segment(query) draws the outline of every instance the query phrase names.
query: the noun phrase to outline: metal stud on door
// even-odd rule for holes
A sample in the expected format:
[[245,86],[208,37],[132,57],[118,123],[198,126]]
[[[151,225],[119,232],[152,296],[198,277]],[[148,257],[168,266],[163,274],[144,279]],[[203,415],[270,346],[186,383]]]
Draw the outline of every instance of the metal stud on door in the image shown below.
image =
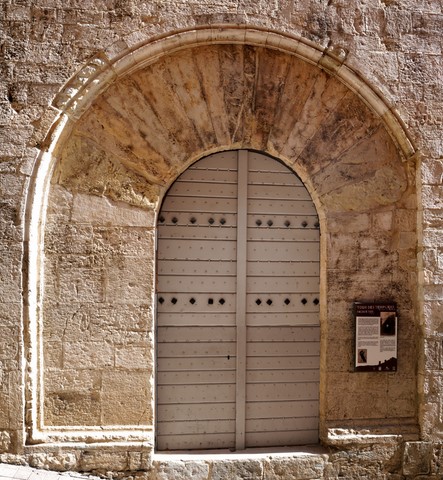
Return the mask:
[[319,349],[318,303],[319,267],[319,230],[308,225],[317,223],[315,208],[303,184],[287,167],[266,156],[245,151],[218,153],[197,162],[179,177],[166,196],[158,220],[157,386],[157,449],[243,448],[247,446],[289,445],[317,442]]

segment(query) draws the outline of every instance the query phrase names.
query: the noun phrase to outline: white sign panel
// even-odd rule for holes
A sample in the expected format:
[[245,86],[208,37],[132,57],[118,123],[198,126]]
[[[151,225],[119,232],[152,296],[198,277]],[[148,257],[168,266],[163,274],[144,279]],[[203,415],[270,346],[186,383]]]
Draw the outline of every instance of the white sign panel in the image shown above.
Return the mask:
[[354,308],[356,325],[355,368],[356,371],[397,371],[397,313],[396,304],[392,303],[355,303]]

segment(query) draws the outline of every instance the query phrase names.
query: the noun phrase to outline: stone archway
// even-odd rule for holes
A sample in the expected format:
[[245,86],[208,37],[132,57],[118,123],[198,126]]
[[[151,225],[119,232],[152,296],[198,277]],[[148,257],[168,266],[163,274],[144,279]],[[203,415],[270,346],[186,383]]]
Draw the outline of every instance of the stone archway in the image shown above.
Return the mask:
[[[412,394],[416,387],[415,365],[405,365],[395,378],[354,376],[350,373],[353,333],[349,310],[351,301],[364,298],[395,299],[402,307],[401,349],[416,350],[414,311],[415,235],[411,221],[415,216],[414,183],[407,159],[414,151],[392,112],[347,69],[346,83],[340,75],[340,59],[289,38],[265,32],[236,36],[222,38],[195,36],[187,44],[185,34],[167,50],[168,39],[163,40],[163,48],[148,60],[128,61],[118,77],[106,68],[103,74],[109,82],[78,111],[69,100],[63,108],[70,119],[52,153],[53,170],[40,176],[47,181],[48,205],[44,235],[44,278],[30,278],[35,297],[28,312],[31,354],[44,359],[35,369],[33,397],[34,439],[41,433],[52,438],[76,430],[77,438],[102,426],[112,432],[126,426],[149,437],[152,430],[153,327],[155,216],[162,197],[175,178],[195,160],[214,152],[230,149],[253,149],[278,157],[300,175],[316,204],[322,224],[322,305],[321,435],[326,439],[328,427],[370,425],[383,418],[410,424],[417,420]],[[37,204],[31,229],[37,237],[42,212]],[[355,393],[361,390],[371,392],[372,406]],[[43,305],[41,316],[30,309],[39,302]],[[38,268],[39,251],[31,259]]]

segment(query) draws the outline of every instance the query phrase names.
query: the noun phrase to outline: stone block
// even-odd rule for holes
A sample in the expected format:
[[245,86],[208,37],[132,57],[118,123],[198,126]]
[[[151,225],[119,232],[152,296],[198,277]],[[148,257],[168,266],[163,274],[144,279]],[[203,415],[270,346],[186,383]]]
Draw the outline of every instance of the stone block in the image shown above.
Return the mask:
[[61,392],[49,393],[44,396],[44,424],[47,426],[92,426],[100,424],[100,410],[101,404],[99,395],[94,393],[90,394],[80,393],[73,391],[59,391]]
[[432,458],[432,445],[428,442],[406,442],[405,445],[403,460],[403,475],[425,475],[430,473],[431,462]]
[[423,439],[428,440],[435,437],[435,433],[436,429],[440,430],[442,423],[443,418],[440,418],[440,405],[435,403],[428,402],[420,405],[421,427],[423,434]]
[[70,220],[73,198],[73,194],[63,187],[56,185],[52,185],[48,199],[48,205],[46,213],[47,223],[48,226],[54,224],[67,224]]
[[45,342],[44,345],[44,352],[43,350],[44,362],[45,368],[50,369],[57,369],[62,368],[63,364],[63,345],[61,341],[57,341],[55,342]]
[[373,180],[367,181],[363,181],[349,185],[325,195],[322,199],[328,206],[331,212],[348,211],[360,211],[365,204],[365,210],[396,203],[402,196],[406,190],[407,186],[405,175],[399,175],[399,172],[390,167],[383,167],[376,171]]
[[82,194],[76,194],[73,200],[72,221],[76,223],[83,223],[97,225],[130,226],[148,227],[154,225],[154,211],[133,207],[122,202],[116,202],[105,197]]
[[[22,159],[16,158],[0,157],[0,173],[13,173],[17,171],[19,169],[21,174],[22,173],[26,175],[26,173],[21,169]],[[0,120],[0,124],[1,126],[1,122]]]
[[414,253],[417,246],[417,236],[415,233],[409,232],[401,232],[399,236],[398,247],[400,249],[407,249],[414,250]]
[[436,301],[432,302],[427,302],[424,306],[424,312],[425,330],[426,336],[432,336],[434,333],[443,334],[443,301]]
[[375,230],[388,231],[392,230],[393,220],[393,216],[394,216],[392,211],[385,211],[381,212],[375,213],[372,216],[373,228],[375,228]]
[[426,397],[427,401],[432,402],[438,402],[440,397],[441,392],[443,387],[443,374],[438,370],[432,370],[430,371],[426,371],[423,378],[423,390]]
[[136,471],[140,470],[144,467],[143,462],[143,457],[142,459],[143,454],[140,452],[128,452],[128,469],[131,471]]
[[28,140],[32,133],[32,129],[30,129],[25,127],[19,132],[17,134],[11,126],[1,128],[3,129],[0,132],[0,156],[16,157],[20,157],[23,153],[24,148],[23,144]]
[[6,392],[0,391],[0,429],[10,429],[10,409],[11,405],[10,404],[11,400],[9,394],[9,384]]
[[75,453],[55,452],[47,452],[43,453],[33,453],[28,456],[29,465],[36,468],[55,471],[63,471],[74,470],[77,465],[78,460]]
[[148,255],[154,255],[154,242],[155,234],[154,229],[143,228],[139,227],[94,227],[94,254],[127,256],[138,257],[144,257]]
[[153,305],[141,305],[114,305],[113,307],[115,314],[113,318],[113,335],[119,345],[128,345],[132,344],[147,345],[150,338],[152,338],[153,312]]
[[68,65],[44,65],[33,63],[16,63],[14,66],[14,80],[18,82],[48,82],[57,83],[61,85],[64,83],[69,76],[70,72]]
[[145,305],[130,305],[94,304],[80,303],[58,304],[54,302],[46,302],[44,312],[44,327],[43,334],[45,341],[56,341],[61,338],[68,342],[75,342],[80,339],[87,342],[101,342],[105,341],[110,344],[118,344],[119,346],[136,344],[146,346],[149,339],[152,322],[152,307]]
[[28,92],[28,96],[29,100],[33,105],[37,105],[46,106],[51,103],[52,100],[59,90],[59,85],[44,85],[38,84],[36,85],[30,85]]
[[56,262],[57,271],[62,271],[69,272],[70,270],[83,269],[87,269],[92,271],[103,268],[104,266],[105,259],[97,255],[89,253],[90,254],[83,254],[68,253],[64,254],[47,254],[45,257],[45,263]]
[[440,83],[443,79],[443,73],[441,73],[441,57],[430,54],[423,54],[420,52],[407,52],[399,55],[400,79],[401,83],[426,84]]
[[18,229],[14,225],[16,222],[18,213],[13,201],[9,200],[1,201],[0,204],[0,238],[3,240],[10,240],[15,239],[15,233]]
[[131,304],[135,305],[144,304],[152,302],[153,278],[153,270],[154,266],[151,258],[147,257],[120,257],[107,258],[105,269],[105,300],[111,303],[122,304]]
[[4,363],[6,363],[4,361],[0,361],[0,391],[6,393],[8,392],[9,388],[9,383],[7,380],[7,375]]
[[29,6],[23,5],[8,5],[6,11],[6,18],[11,21],[29,21],[31,16],[31,10]]
[[[9,428],[14,440],[14,448],[20,448],[20,441],[16,438],[22,438],[20,433],[19,433],[23,426],[23,411],[24,407],[23,402],[23,396],[22,371],[18,369],[8,371],[8,392]],[[15,429],[16,433],[13,432]]]
[[428,301],[439,301],[443,300],[443,289],[442,285],[434,285],[430,284],[432,285],[425,285],[423,289],[423,295],[425,300]]
[[390,252],[384,249],[376,248],[378,249],[368,248],[364,248],[362,244],[357,255],[358,260],[357,267],[361,272],[370,272],[371,278],[391,278],[392,273],[397,270],[397,261],[398,257],[397,252]]
[[65,224],[53,223],[55,224],[47,224],[45,231],[45,252],[49,253],[85,255],[91,254],[93,250],[92,246],[93,242],[93,231],[91,226],[84,226]]
[[424,349],[424,355],[425,363],[424,365],[425,369],[430,371],[435,370],[439,370],[441,367],[441,363],[442,347],[440,339],[435,337],[430,337],[426,339],[425,338],[423,347]]
[[[328,376],[326,387],[328,394],[327,410],[326,411],[327,417],[333,419],[350,419],[357,418],[361,419],[380,418],[385,418],[390,417],[390,406],[387,394],[387,378],[385,374],[376,375],[372,373],[359,372],[341,373],[331,372]],[[371,392],[364,394],[361,392]]]
[[424,246],[430,248],[437,246],[439,246],[443,244],[443,229],[441,228],[426,228],[423,232],[423,237],[422,241]]
[[362,480],[386,480],[386,477],[381,466],[377,464],[369,465],[363,465],[359,463],[358,458],[354,457],[353,461],[344,462],[338,465],[338,469],[339,473],[336,479],[351,480],[357,479]]
[[147,367],[152,365],[152,358],[151,350],[148,346],[144,347],[136,346],[131,345],[126,347],[117,347],[115,354],[115,366],[131,370],[136,369],[146,369]]
[[393,227],[397,230],[401,232],[415,232],[417,228],[417,218],[415,210],[411,209],[402,209],[400,208],[395,210],[393,217]]
[[0,303],[15,303],[20,302],[21,292],[21,270],[19,257],[13,249],[8,252],[3,252],[1,256],[0,281],[1,286],[0,293]]
[[11,447],[12,443],[11,435],[10,432],[5,430],[6,431],[0,431],[0,453],[5,453],[9,451]]
[[346,235],[338,233],[331,233],[328,237],[328,257],[327,255],[328,268],[343,270],[355,268],[358,263],[358,241],[355,235]]
[[76,342],[68,342],[64,343],[64,349],[63,364],[65,368],[89,369],[88,370],[99,368],[110,367],[114,366],[115,360],[114,346],[105,342],[87,342],[78,341]]
[[422,162],[421,168],[422,180],[424,184],[431,185],[440,185],[443,181],[443,162],[440,160],[427,160]]
[[127,452],[118,451],[117,449],[107,448],[100,448],[82,451],[79,462],[79,467],[81,471],[88,472],[92,472],[126,471],[128,467],[128,459]]
[[261,460],[247,459],[239,461],[232,460],[218,461],[213,461],[211,468],[211,480],[223,480],[227,479],[238,480],[254,480],[259,478],[263,479],[263,464]]
[[44,277],[44,295],[43,299],[44,303],[44,310],[48,304],[56,304],[58,301],[58,255],[48,255],[45,259],[45,263],[43,275]]
[[108,370],[103,372],[102,377],[102,413],[101,422],[105,425],[131,425],[138,424],[143,425],[152,424],[151,390],[148,371]]
[[272,461],[268,460],[264,462],[264,467],[263,480],[307,480],[321,478],[322,479],[327,461],[326,456],[316,455],[305,456],[301,455],[289,459],[274,457]]
[[436,474],[441,476],[443,473],[443,451],[441,443],[440,445],[434,445],[433,448],[433,456],[431,466],[431,472],[432,474]]
[[[82,304],[77,303],[61,304],[47,299],[44,305],[43,322],[43,338],[45,343],[56,341],[78,341],[79,337],[85,340],[90,340],[89,336],[87,310]],[[51,293],[47,291],[46,293],[48,297]]]
[[19,359],[8,359],[0,361],[0,390],[5,391],[9,388],[8,384],[5,379],[6,379],[6,375],[11,375],[14,373],[17,375],[20,371],[20,363]]
[[6,101],[0,101],[0,126],[4,126],[8,125],[11,121],[13,116],[14,116],[14,111],[11,106],[10,102]]
[[77,268],[58,269],[58,301],[65,303],[71,302],[99,303],[103,301],[104,297],[104,290],[105,274],[99,269]]
[[18,325],[14,327],[1,327],[2,334],[0,338],[0,360],[12,359],[16,359],[19,352],[20,334]]
[[56,9],[52,7],[46,7],[48,6],[41,7],[33,5],[31,8],[31,13],[34,21],[37,23],[37,20],[39,23],[48,24],[57,21]]
[[185,461],[172,461],[160,462],[154,461],[153,463],[154,469],[150,480],[160,480],[183,479],[202,480],[208,480],[209,476],[209,465],[202,461],[187,462]]
[[369,234],[363,235],[359,238],[359,245],[362,251],[368,250],[372,250],[376,249],[381,250],[381,253],[385,254],[392,251],[392,245],[393,240],[392,236],[392,232],[373,231]]
[[439,185],[422,185],[422,204],[425,209],[439,209],[443,208],[443,186]]
[[93,392],[99,392],[101,387],[101,372],[96,370],[57,369],[58,370],[45,370],[43,379],[45,392],[49,393],[62,392],[66,391],[71,392],[76,392],[82,394],[87,394]]

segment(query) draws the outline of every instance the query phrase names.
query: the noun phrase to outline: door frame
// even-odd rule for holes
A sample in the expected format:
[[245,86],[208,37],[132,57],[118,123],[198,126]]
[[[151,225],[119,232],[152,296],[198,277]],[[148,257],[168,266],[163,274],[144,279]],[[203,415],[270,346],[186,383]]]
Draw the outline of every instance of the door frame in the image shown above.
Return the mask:
[[[235,447],[236,451],[245,449],[246,421],[246,361],[247,357],[246,350],[247,337],[246,328],[246,282],[238,282],[238,277],[243,274],[246,278],[247,261],[241,261],[246,258],[246,251],[237,249],[237,266],[242,265],[241,269],[236,268],[237,274],[237,285],[242,285],[244,295],[238,295],[236,290],[236,328],[237,332],[236,341],[236,416]],[[157,451],[158,418],[157,414],[158,400],[157,388],[158,370],[157,352],[158,314],[158,219],[165,201],[171,188],[183,173],[201,160],[222,152],[216,152],[203,155],[190,164],[175,177],[166,190],[159,203],[155,222],[156,230],[155,240],[156,244],[155,271],[155,306],[154,310],[155,330],[154,353],[155,362],[154,403],[154,444]],[[249,152],[257,153],[279,163],[288,169],[295,176],[299,179],[308,192],[317,214],[320,233],[319,240],[319,298],[321,298],[323,289],[322,282],[322,249],[320,221],[320,215],[313,197],[306,185],[295,171],[281,160],[265,152],[248,149],[230,149],[225,152],[238,152],[238,185],[247,185],[248,177],[248,158]],[[237,230],[240,223],[245,228],[237,234],[237,246],[239,236],[246,240],[242,243],[247,246],[247,217],[248,211],[247,206],[248,198],[247,194],[242,195],[243,203],[237,205]],[[321,359],[320,361],[319,371],[320,379],[318,388],[319,394],[319,403],[318,416],[319,426],[318,430],[320,435],[321,410],[320,406],[321,400]],[[321,309],[318,313],[320,330],[321,328]],[[239,221],[240,212],[243,217],[243,221]],[[239,198],[239,192],[237,192],[237,202]],[[320,360],[322,355],[320,347]]]

